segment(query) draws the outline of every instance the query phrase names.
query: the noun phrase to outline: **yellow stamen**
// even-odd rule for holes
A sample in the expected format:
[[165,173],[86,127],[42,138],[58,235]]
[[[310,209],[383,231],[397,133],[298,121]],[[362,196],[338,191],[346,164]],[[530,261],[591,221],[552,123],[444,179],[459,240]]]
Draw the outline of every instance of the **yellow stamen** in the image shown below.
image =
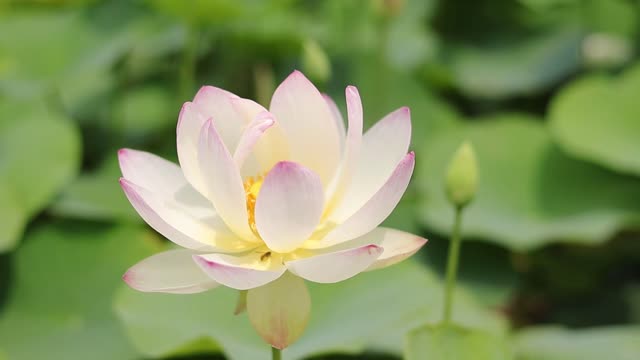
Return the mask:
[[264,181],[264,177],[265,176],[261,175],[256,177],[249,177],[244,183],[244,187],[246,195],[246,202],[248,217],[248,222],[250,227],[252,231],[256,236],[256,237],[260,238],[259,234],[256,227],[255,220],[255,205],[257,197]]

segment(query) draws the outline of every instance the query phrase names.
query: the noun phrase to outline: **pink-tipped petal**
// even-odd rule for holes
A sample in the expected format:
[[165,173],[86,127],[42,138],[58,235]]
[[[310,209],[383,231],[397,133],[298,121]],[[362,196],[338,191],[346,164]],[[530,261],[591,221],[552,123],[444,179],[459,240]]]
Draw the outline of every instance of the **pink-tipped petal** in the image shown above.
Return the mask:
[[195,263],[192,257],[195,252],[188,250],[171,250],[154,255],[143,260],[132,267],[124,274],[123,279],[130,287],[136,290],[144,292],[155,292],[183,294],[199,293],[213,288],[219,285],[202,271]]
[[426,244],[428,240],[424,238],[405,232],[393,229],[379,228],[380,232],[374,230],[372,235],[382,237],[381,241],[379,244],[384,250],[380,257],[366,270],[368,271],[380,269],[399,263],[413,255],[418,251]]
[[337,223],[341,223],[357,211],[383,186],[398,164],[407,153],[410,142],[411,132],[410,112],[408,108],[404,107],[386,116],[364,134],[358,160],[353,169],[351,182],[356,185],[349,187],[338,207],[331,215],[331,219]]
[[227,148],[234,152],[243,129],[249,121],[236,111],[232,103],[238,96],[224,90],[210,86],[203,86],[196,95],[193,102],[188,102],[184,104],[179,116],[177,131],[177,150],[180,164],[188,181],[200,192],[204,193],[206,181],[200,171],[198,159],[198,147],[201,129],[208,119],[213,118],[220,137]]
[[251,323],[259,335],[269,344],[278,349],[284,349],[297,340],[305,330],[309,318],[311,307],[311,298],[303,280],[287,272],[279,279],[264,286],[249,290],[247,296],[247,312]]
[[287,268],[293,273],[307,280],[320,283],[333,283],[345,280],[354,276],[370,267],[383,252],[382,248],[373,244],[369,244],[353,249],[344,250],[317,255],[310,257],[286,262]]
[[254,120],[250,123],[244,131],[240,139],[234,155],[234,160],[238,168],[242,168],[242,166],[254,147],[254,146],[267,129],[274,125],[275,121],[272,114],[266,111],[257,115]]
[[[259,137],[253,147],[252,153],[246,161],[241,169],[244,176],[254,176],[257,174],[263,174],[269,171],[277,162],[290,159],[288,142],[280,125],[273,114],[269,113],[275,122]],[[248,119],[254,120],[261,114],[269,112],[266,109],[254,101],[240,98],[233,101],[236,110]]]
[[324,207],[324,195],[321,180],[314,172],[294,162],[279,162],[266,176],[257,199],[255,207],[255,218],[256,226],[261,237],[269,248],[277,252],[288,252],[294,250],[307,240],[318,224]]
[[287,269],[281,264],[268,258],[265,261],[264,254],[255,252],[242,256],[237,256],[221,254],[216,254],[194,255],[193,259],[200,268],[211,278],[217,282],[231,288],[242,290],[246,290],[262,286],[271,282],[279,278]]
[[403,158],[386,182],[370,200],[366,202],[363,206],[344,222],[331,231],[325,238],[319,241],[309,243],[310,248],[321,248],[334,245],[346,241],[354,239],[367,233],[375,228],[379,225],[389,216],[400,200],[408,185],[412,175],[415,163],[415,156],[412,151]]
[[338,168],[340,160],[340,145],[339,132],[331,110],[320,93],[310,81],[301,72],[295,71],[276,89],[271,102],[270,110],[276,117],[283,130],[289,144],[291,160],[301,163],[318,173],[324,185],[328,185]]
[[382,253],[371,266],[368,267],[366,271],[387,267],[400,262],[416,253],[419,249],[427,243],[427,239],[403,231],[382,227],[378,227],[370,232],[353,240],[348,241],[322,250],[328,252],[332,252],[356,248],[370,244],[374,244],[384,249]]
[[239,170],[231,155],[217,132],[212,120],[208,120],[203,126],[199,144],[199,162],[202,175],[207,180],[204,186],[205,195],[213,204],[222,219],[239,237],[249,241],[256,241],[255,237],[249,227],[248,220],[245,191]]
[[[360,96],[357,88],[353,86],[348,86],[345,91],[347,103],[349,126],[346,139],[344,154],[339,173],[335,179],[335,187],[329,189],[329,201],[325,216],[330,216],[332,212],[342,200],[347,190],[352,183],[352,174],[359,157],[362,141],[363,119],[363,110]],[[360,184],[356,184],[353,186],[360,186]]]
[[203,86],[196,95],[193,101],[194,106],[204,118],[213,120],[218,133],[227,148],[231,151],[235,150],[242,134],[243,128],[248,124],[251,119],[245,117],[237,111],[232,102],[240,98],[231,92],[212,86]]

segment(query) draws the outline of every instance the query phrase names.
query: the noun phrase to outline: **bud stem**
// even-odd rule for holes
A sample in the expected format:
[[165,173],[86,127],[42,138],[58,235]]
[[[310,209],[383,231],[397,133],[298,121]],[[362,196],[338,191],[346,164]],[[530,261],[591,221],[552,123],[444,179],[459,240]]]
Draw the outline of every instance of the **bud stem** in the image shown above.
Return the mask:
[[449,247],[447,264],[444,302],[443,322],[447,324],[451,322],[454,296],[454,291],[456,280],[461,244],[461,227],[463,206],[456,206],[455,209],[454,222]]
[[281,350],[274,347],[272,347],[272,360],[281,360],[282,358],[281,354]]

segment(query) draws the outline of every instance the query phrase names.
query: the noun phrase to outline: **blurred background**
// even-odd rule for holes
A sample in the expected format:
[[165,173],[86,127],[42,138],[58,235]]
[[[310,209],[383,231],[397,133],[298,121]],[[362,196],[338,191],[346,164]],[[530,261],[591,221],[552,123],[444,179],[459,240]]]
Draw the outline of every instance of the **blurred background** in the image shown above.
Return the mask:
[[[134,293],[119,280],[127,267],[168,245],[136,215],[118,186],[117,148],[126,147],[147,150],[175,160],[175,125],[181,104],[191,99],[202,84],[216,85],[267,105],[275,86],[296,68],[304,72],[323,91],[333,96],[344,112],[344,86],[351,84],[361,89],[367,127],[401,105],[411,107],[417,167],[410,188],[386,225],[421,234],[431,240],[414,260],[338,284],[311,287],[313,303],[312,321],[302,339],[285,352],[285,359],[423,359],[404,350],[408,330],[441,319],[443,273],[453,213],[443,194],[444,169],[455,148],[466,138],[475,144],[481,173],[478,195],[464,215],[464,239],[455,322],[499,338],[500,354],[486,359],[640,359],[640,61],[640,2],[635,0],[371,0],[347,1],[273,0],[0,0],[0,360],[67,359],[268,359],[268,349],[251,329],[245,316],[232,316],[237,294],[225,288],[190,296]],[[471,348],[468,359],[481,359]]]

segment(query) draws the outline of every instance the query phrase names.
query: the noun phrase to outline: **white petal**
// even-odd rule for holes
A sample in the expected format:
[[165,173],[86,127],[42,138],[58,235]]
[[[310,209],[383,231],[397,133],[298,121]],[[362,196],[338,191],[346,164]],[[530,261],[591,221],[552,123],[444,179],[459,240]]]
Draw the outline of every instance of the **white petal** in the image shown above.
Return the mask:
[[346,137],[346,129],[344,120],[339,108],[334,101],[330,96],[326,94],[321,94],[327,103],[334,117],[334,121],[336,122],[336,127],[338,131],[338,135],[341,147],[341,151],[345,150],[344,149],[344,145]]
[[191,208],[191,212],[195,211],[199,213],[203,216],[214,216],[215,212],[211,203],[193,188],[185,178],[182,171],[179,166],[156,155],[147,152],[128,149],[122,149],[118,151],[119,164],[124,178],[137,185],[148,190],[152,193],[163,198],[169,199],[179,205]]
[[275,115],[283,130],[289,144],[291,160],[301,163],[318,173],[324,185],[328,185],[338,168],[340,160],[340,147],[339,132],[331,110],[316,87],[298,71],[294,71],[276,90],[271,101],[270,111]]
[[[326,211],[325,216],[330,216],[335,207],[340,203],[346,192],[352,183],[352,174],[358,159],[362,141],[363,117],[363,112],[361,100],[357,88],[350,86],[345,89],[346,94],[349,125],[348,132],[346,136],[346,141],[343,159],[340,168],[339,174],[335,179],[334,187],[329,189],[329,200]],[[357,183],[352,186],[359,186]]]
[[304,331],[308,322],[311,308],[311,298],[303,280],[289,273],[287,273],[277,280],[267,285],[249,290],[247,296],[247,308],[248,316],[253,326],[261,337],[270,345],[279,349],[284,349],[298,339]]
[[242,134],[242,131],[252,118],[247,118],[242,114],[237,111],[233,103],[239,97],[234,94],[222,89],[211,86],[203,86],[196,95],[193,101],[193,105],[202,115],[205,119],[212,119],[217,131],[225,146],[233,152],[236,148]]
[[206,181],[204,185],[205,194],[213,204],[221,218],[239,237],[249,241],[256,240],[249,226],[246,202],[246,195],[240,174],[235,162],[219,136],[213,123],[210,119],[203,125],[199,146],[199,159],[202,176]]
[[366,203],[383,185],[387,180],[400,160],[407,154],[411,136],[410,110],[404,107],[386,116],[364,134],[358,160],[353,171],[352,183],[340,204],[331,217],[334,222],[341,223]]
[[367,202],[353,215],[326,235],[326,237],[319,241],[310,242],[307,244],[309,248],[314,248],[331,246],[344,241],[350,240],[365,234],[372,230],[385,220],[389,216],[400,200],[408,185],[412,175],[415,163],[415,157],[412,151],[398,164],[395,170],[385,183],[371,199]]
[[427,243],[427,239],[425,239],[416,235],[398,230],[383,227],[379,227],[360,237],[329,248],[324,249],[323,251],[332,252],[356,248],[370,244],[378,245],[384,249],[382,253],[372,265],[367,268],[368,271],[387,267],[400,262],[416,253],[423,246]]
[[129,200],[141,217],[154,229],[171,241],[185,248],[203,251],[222,251],[227,252],[242,251],[252,248],[249,244],[238,238],[228,230],[215,213],[211,212],[208,216],[203,216],[201,211],[190,212],[191,209],[157,195],[121,177],[120,184]]
[[136,290],[144,292],[160,292],[167,293],[186,294],[202,292],[215,287],[219,285],[204,273],[195,263],[192,257],[195,252],[188,250],[170,250],[149,257],[141,261],[129,269],[122,278],[131,287]]
[[255,212],[256,225],[260,235],[268,247],[277,252],[288,252],[297,248],[312,234],[319,222],[324,206],[324,195],[321,182],[317,174],[299,164],[292,162],[279,162],[266,176],[256,201]]
[[290,261],[286,262],[287,269],[293,273],[307,280],[320,283],[333,283],[345,280],[354,276],[370,267],[383,252],[382,248],[373,244],[371,244],[352,249],[345,250],[317,255],[302,259]]
[[[405,232],[393,229],[379,228],[364,236],[383,238],[378,243],[384,250],[381,256],[366,270],[369,271],[384,268],[398,263],[406,259],[414,254],[422,248],[427,243],[427,239]],[[368,242],[368,240],[360,240],[364,242]]]
[[250,154],[254,147],[254,146],[267,129],[274,125],[275,121],[272,114],[266,111],[257,115],[254,120],[250,123],[244,131],[240,139],[234,154],[234,160],[238,168],[241,169],[244,162]]
[[286,270],[278,258],[274,254],[264,262],[262,258],[265,255],[257,252],[253,252],[242,256],[237,256],[221,254],[214,254],[196,255],[193,257],[196,262],[205,273],[215,281],[228,287],[240,290],[246,290],[262,286],[279,278]]

